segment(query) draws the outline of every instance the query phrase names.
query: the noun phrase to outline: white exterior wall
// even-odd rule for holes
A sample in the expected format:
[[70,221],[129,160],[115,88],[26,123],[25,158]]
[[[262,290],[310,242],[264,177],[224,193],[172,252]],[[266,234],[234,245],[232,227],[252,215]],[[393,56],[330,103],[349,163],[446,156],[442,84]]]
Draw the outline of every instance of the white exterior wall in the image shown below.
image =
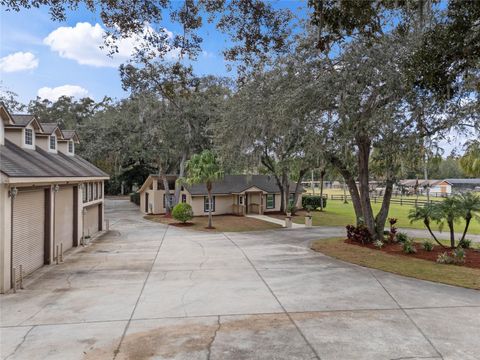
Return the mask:
[[[232,214],[233,210],[233,205],[236,198],[234,195],[215,195],[215,211],[211,213],[214,215],[228,214]],[[203,216],[208,215],[208,212],[204,212],[204,196],[193,196],[192,199],[191,205],[195,216]]]
[[281,202],[281,198],[280,194],[275,194],[275,204],[274,202],[275,207],[270,209],[268,208],[267,207],[267,195],[264,195],[264,212],[276,212],[280,211]]

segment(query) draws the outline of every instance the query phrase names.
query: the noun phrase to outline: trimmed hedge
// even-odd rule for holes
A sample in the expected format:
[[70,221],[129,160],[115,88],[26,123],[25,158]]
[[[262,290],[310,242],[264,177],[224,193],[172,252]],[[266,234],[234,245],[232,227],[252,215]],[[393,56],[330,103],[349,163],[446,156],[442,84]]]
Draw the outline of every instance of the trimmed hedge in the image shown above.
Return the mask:
[[136,205],[140,205],[140,194],[138,193],[134,193],[130,194],[130,201],[136,204]]
[[[308,206],[310,206],[315,210],[321,207],[321,202],[322,200],[320,196],[314,195],[303,195],[302,198],[302,206],[304,209]],[[327,198],[325,195],[323,198],[323,208],[326,208],[327,202]]]

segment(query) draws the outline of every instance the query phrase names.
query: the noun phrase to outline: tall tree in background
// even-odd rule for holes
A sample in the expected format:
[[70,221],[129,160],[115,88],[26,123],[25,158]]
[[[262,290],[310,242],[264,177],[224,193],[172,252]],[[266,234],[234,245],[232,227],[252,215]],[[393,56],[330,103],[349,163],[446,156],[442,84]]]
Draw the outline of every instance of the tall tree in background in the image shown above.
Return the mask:
[[467,142],[465,154],[460,158],[460,165],[467,175],[474,177],[480,177],[480,141],[476,140],[468,143]]

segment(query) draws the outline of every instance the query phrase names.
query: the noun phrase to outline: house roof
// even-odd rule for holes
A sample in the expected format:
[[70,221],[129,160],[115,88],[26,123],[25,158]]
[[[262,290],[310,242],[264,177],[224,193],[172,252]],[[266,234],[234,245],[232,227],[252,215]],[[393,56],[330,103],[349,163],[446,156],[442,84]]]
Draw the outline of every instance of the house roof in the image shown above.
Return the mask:
[[427,186],[427,185],[431,187],[437,185],[441,183],[446,180],[442,180],[432,179],[428,180],[420,179],[407,179],[403,180],[400,180],[400,184],[404,186],[414,187],[417,183],[418,180],[418,186],[420,187]]
[[444,180],[446,181],[453,185],[467,184],[476,185],[480,185],[480,178],[474,178],[472,179],[448,179]]
[[38,131],[43,132],[43,129],[40,123],[34,115],[30,114],[10,114],[11,119],[13,120],[13,124],[10,124],[5,127],[8,128],[22,128],[27,126],[32,123],[33,123],[33,125]]
[[[274,177],[267,175],[226,175],[223,179],[213,183],[212,190],[212,194],[230,194],[241,193],[250,188],[255,187],[268,193],[276,193],[281,192]],[[187,190],[193,195],[207,195],[207,192],[205,184],[186,185]],[[291,183],[290,188],[292,192],[295,188],[295,183]]]
[[75,130],[62,130],[63,135],[63,139],[66,140],[73,140],[76,142],[80,141],[79,140],[78,135]]
[[38,147],[34,150],[22,149],[7,139],[5,139],[5,145],[0,145],[0,171],[9,177],[100,177],[104,178],[110,176],[84,159],[76,155],[72,156],[68,156],[60,152],[56,153],[50,153],[45,151]]
[[45,134],[49,134],[49,135],[55,132],[56,129],[59,129],[57,123],[40,123],[43,130]]
[[[251,188],[256,188],[268,193],[279,193],[280,190],[273,176],[265,175],[226,175],[223,179],[213,183],[212,190],[212,195],[229,194],[236,194],[241,193]],[[207,190],[205,184],[196,184],[192,185],[184,185],[187,191],[189,191],[191,195],[207,195]],[[141,192],[148,188],[149,183],[155,178],[158,178],[158,175],[150,175],[148,178],[139,190]],[[291,182],[289,191],[294,192],[296,184],[297,183]],[[303,191],[303,187],[301,187],[301,191]]]
[[[429,186],[433,186],[443,183],[441,182],[446,182],[451,185],[480,185],[480,178],[476,178],[474,179],[452,179],[436,180],[432,179],[430,180],[426,180],[418,179],[418,186],[425,186],[428,182]],[[415,179],[407,179],[399,181],[401,182],[399,183],[404,186],[415,186],[417,180]]]

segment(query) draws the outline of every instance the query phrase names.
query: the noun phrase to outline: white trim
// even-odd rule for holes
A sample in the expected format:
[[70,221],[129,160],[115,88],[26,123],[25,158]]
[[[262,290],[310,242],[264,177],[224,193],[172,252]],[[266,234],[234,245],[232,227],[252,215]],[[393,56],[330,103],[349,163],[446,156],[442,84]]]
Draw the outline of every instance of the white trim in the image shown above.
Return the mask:
[[[32,126],[28,125],[30,126],[26,126],[23,130],[22,128],[22,144],[24,148],[31,149],[35,149],[35,132]],[[26,133],[27,129],[31,131],[32,133],[32,144],[27,144],[26,141]]]
[[12,177],[10,178],[5,175],[6,179],[2,183],[9,184],[28,184],[32,183],[39,184],[62,183],[68,184],[69,183],[81,183],[91,181],[95,181],[108,180],[109,178],[108,176],[96,177]]
[[[57,153],[58,143],[57,144],[57,139],[56,135],[52,134],[48,136],[48,146],[49,152]],[[53,137],[54,142],[54,146],[53,149],[51,145],[52,140]]]

